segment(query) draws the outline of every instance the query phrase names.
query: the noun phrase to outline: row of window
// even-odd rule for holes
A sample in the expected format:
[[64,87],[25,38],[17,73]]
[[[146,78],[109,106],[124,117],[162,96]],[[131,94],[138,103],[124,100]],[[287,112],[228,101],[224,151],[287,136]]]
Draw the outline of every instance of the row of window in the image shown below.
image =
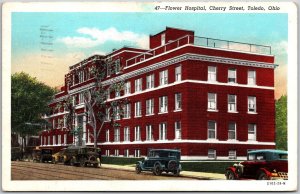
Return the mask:
[[[62,143],[61,139],[62,137],[62,135],[57,135],[57,139],[56,140],[56,135],[54,135],[53,137],[52,135],[52,143],[51,145],[61,145]],[[40,140],[40,144],[43,145],[50,145],[50,141],[51,139],[50,139],[51,137],[50,136],[46,137],[47,136],[42,137],[41,135]],[[67,140],[67,134],[65,134],[63,135],[64,141],[63,141],[64,143],[63,144],[66,144]]]
[[[164,71],[159,72],[159,86],[167,85],[168,83],[168,70],[164,70]],[[154,74],[147,75],[146,78],[146,89],[150,89],[155,87],[154,82],[155,75]],[[140,78],[135,80],[135,84],[134,91],[136,93],[143,91],[142,82],[143,84],[143,78]],[[181,81],[181,73],[182,71],[181,66],[176,66],[175,69],[175,81]],[[127,81],[124,86],[124,95],[128,95],[132,93],[131,88],[131,82],[129,81]],[[118,97],[121,95],[120,91],[116,91],[115,94],[116,97]],[[108,99],[110,99],[110,94],[108,91]]]
[[[161,140],[167,140],[167,123],[160,123],[159,126],[159,135],[158,139]],[[146,141],[154,141],[153,129],[153,125],[147,125],[146,128]],[[181,139],[181,121],[176,121],[174,124],[175,135],[175,139]],[[142,141],[141,134],[141,128],[140,126],[136,126],[135,128],[134,126],[134,141]],[[130,127],[126,126],[125,128],[124,126],[124,134],[123,141],[125,142],[129,142],[131,141],[130,136]],[[121,141],[120,136],[120,128],[115,128],[114,131],[114,142],[119,142]],[[106,142],[110,142],[110,131],[108,128],[106,131]]]
[[[159,113],[167,113],[168,111],[168,96],[163,96],[159,97]],[[154,115],[154,98],[152,98],[146,100],[146,116]],[[182,97],[181,93],[175,93],[175,111],[179,111],[182,110]],[[137,117],[141,117],[142,115],[142,105],[141,101],[138,101],[134,103],[134,116]],[[126,119],[130,118],[131,114],[131,103],[128,103],[124,105],[123,114],[123,118]],[[120,112],[120,107],[114,107],[113,112],[114,110],[115,115],[115,119],[117,120],[121,119]],[[108,107],[106,110],[106,119],[107,121],[111,120],[110,115],[110,110]]]
[[[208,66],[208,81],[213,81],[211,82],[217,81],[217,67],[215,66]],[[237,70],[234,68],[229,68],[228,71],[228,83],[237,83]],[[247,81],[248,85],[256,85],[256,71],[254,70],[248,70],[248,74],[247,79],[248,77]]]
[[[216,149],[208,149],[208,153],[207,157],[210,159],[217,159]],[[116,157],[120,156],[120,151],[119,149],[115,149],[113,154],[111,155],[110,150],[106,149],[108,150],[105,150],[105,155],[107,156],[116,156]],[[229,150],[228,153],[228,159],[237,159],[237,157],[236,150]],[[141,157],[141,153],[140,149],[134,149],[134,157]],[[123,156],[125,157],[129,157],[130,150],[128,149],[124,149]]]
[[[228,100],[228,112],[237,112],[237,95],[229,94],[228,97],[227,102]],[[208,93],[208,110],[211,110],[216,111],[217,109],[217,94],[215,93]],[[248,109],[247,107],[248,113],[256,113],[256,97],[254,96],[248,96]]]
[[[207,129],[208,139],[217,139],[217,122],[215,121],[208,121],[208,125]],[[230,122],[228,126],[228,140],[236,140],[237,135],[237,130],[236,123],[234,122]],[[167,131],[168,131],[166,122],[159,124],[159,135],[158,140],[167,140]],[[256,141],[256,124],[252,123],[251,123],[249,124],[248,125],[248,140],[251,141]],[[146,128],[146,141],[154,141],[153,132],[153,125],[147,125]],[[175,135],[175,139],[181,139],[181,121],[176,121],[174,124]],[[142,141],[141,134],[141,127],[137,125],[134,129],[134,141]],[[130,127],[126,126],[125,128],[124,126],[124,133],[123,141],[126,142],[130,142],[131,141],[130,136]],[[120,134],[120,128],[115,128],[114,131],[114,142],[119,142],[121,141]],[[110,142],[110,131],[108,128],[106,131],[106,142]]]

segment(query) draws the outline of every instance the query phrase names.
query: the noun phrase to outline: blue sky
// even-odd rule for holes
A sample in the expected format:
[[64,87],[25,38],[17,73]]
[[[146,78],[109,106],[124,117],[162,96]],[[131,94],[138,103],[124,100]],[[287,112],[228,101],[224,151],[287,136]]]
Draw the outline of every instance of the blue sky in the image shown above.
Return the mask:
[[[52,86],[63,84],[63,77],[69,66],[95,53],[109,53],[115,48],[120,48],[124,46],[147,47],[149,34],[155,34],[165,29],[166,26],[187,29],[195,31],[195,35],[213,38],[273,46],[272,47],[272,53],[276,58],[276,63],[283,67],[287,65],[287,54],[286,50],[288,38],[288,14],[274,14],[234,14],[226,13],[222,14],[200,13],[165,13],[135,12],[113,13],[109,12],[93,13],[76,12],[72,13],[38,12],[20,12],[12,14],[12,73],[20,71],[25,71]],[[46,54],[42,51],[40,26],[49,26],[53,31],[51,35],[53,36],[51,48],[54,52],[51,52],[52,58],[46,60],[51,64],[44,68],[42,63],[46,59],[40,56]],[[279,72],[277,77],[281,79],[286,79]]]

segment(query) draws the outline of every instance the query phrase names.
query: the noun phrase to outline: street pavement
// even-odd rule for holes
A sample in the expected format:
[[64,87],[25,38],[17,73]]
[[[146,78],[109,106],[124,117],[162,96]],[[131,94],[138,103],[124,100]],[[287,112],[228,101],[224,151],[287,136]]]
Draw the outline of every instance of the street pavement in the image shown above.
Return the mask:
[[[225,174],[215,173],[200,172],[188,171],[181,171],[180,174],[180,176],[188,177],[193,178],[207,179],[216,180],[224,180],[226,179]],[[135,167],[131,165],[118,165],[106,164],[102,164],[101,167],[104,168],[117,169],[131,171],[135,171]]]

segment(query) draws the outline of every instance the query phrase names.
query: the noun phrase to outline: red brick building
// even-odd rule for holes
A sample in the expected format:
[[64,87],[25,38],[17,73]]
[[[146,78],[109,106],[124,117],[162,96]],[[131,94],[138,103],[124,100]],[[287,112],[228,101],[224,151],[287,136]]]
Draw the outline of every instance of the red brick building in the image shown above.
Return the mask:
[[112,74],[108,71],[103,84],[108,85],[119,80],[125,80],[125,89],[119,94],[111,93],[107,101],[110,102],[116,99],[128,98],[124,116],[118,120],[121,126],[114,129],[108,121],[99,135],[98,146],[102,148],[102,153],[111,156],[137,157],[147,155],[148,148],[164,148],[181,149],[182,159],[241,159],[246,156],[247,150],[256,149],[275,148],[275,111],[274,88],[274,57],[271,53],[271,47],[194,36],[194,31],[171,28],[167,28],[163,31],[150,37],[150,50],[123,47],[105,56],[96,55],[70,67],[69,71],[65,78],[65,85],[50,104],[53,109],[52,114],[46,117],[53,125],[53,129],[41,133],[40,140],[42,146],[53,146],[59,148],[76,143],[76,137],[69,133],[64,120],[65,108],[57,108],[57,104],[69,95],[73,97],[76,113],[75,126],[82,125],[84,133],[83,142],[87,145],[93,146],[93,139],[89,137],[90,129],[86,124],[85,106],[83,102],[82,92],[94,86],[95,81],[88,70],[99,61],[109,58],[113,60],[118,67],[117,72]]

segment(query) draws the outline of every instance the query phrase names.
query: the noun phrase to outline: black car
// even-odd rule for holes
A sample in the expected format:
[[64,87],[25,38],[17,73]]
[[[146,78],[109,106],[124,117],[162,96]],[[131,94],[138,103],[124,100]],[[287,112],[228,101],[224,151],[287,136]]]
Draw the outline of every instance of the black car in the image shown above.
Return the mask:
[[154,175],[161,175],[162,172],[166,172],[166,173],[170,172],[174,174],[175,176],[179,176],[181,169],[180,158],[181,160],[181,153],[179,150],[171,149],[153,149],[149,151],[148,156],[147,158],[142,161],[138,161],[136,165],[136,173],[138,174],[142,171],[152,171]]
[[100,161],[99,154],[100,150],[99,148],[87,147],[81,147],[73,146],[75,147],[70,147],[64,150],[64,164],[69,164],[73,166],[79,166],[83,167],[89,165],[96,167],[100,167]]
[[52,162],[52,157],[53,149],[51,148],[38,148],[34,149],[32,154],[33,162]]
[[22,159],[23,157],[22,149],[19,147],[12,147],[11,150],[11,161],[18,161]]

